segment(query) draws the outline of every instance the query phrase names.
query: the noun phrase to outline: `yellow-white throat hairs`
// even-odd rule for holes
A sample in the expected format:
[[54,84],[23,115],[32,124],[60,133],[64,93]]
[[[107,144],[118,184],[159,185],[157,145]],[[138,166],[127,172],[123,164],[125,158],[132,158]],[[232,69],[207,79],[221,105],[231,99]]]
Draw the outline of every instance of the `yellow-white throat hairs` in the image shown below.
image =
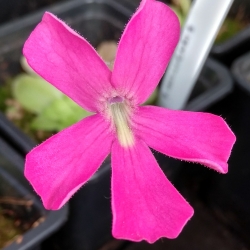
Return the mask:
[[129,147],[133,145],[134,143],[134,137],[130,127],[129,114],[130,113],[128,108],[122,97],[115,97],[111,98],[110,103],[110,109],[112,122],[115,127],[117,136],[121,146],[125,147]]

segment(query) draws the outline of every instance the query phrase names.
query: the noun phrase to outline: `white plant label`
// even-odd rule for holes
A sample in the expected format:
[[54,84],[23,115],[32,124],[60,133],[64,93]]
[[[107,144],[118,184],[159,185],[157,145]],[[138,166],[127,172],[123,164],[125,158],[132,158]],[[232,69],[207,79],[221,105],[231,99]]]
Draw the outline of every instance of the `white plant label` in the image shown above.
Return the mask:
[[172,109],[183,109],[190,95],[202,68],[219,30],[232,4],[233,0],[195,0],[193,3],[182,31],[180,39],[164,77],[163,78],[159,96],[159,105]]

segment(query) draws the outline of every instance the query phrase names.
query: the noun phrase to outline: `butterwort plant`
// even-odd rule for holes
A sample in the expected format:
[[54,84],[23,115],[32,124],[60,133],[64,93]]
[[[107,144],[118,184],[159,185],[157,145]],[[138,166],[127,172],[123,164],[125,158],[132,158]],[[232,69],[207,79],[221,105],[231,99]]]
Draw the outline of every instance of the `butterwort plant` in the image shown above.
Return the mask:
[[228,171],[227,161],[236,138],[222,118],[208,113],[171,110],[159,107],[141,105],[150,95],[156,87],[164,72],[178,41],[180,29],[178,19],[172,10],[164,4],[155,0],[142,0],[139,7],[127,25],[119,42],[117,54],[115,59],[113,71],[109,69],[91,45],[81,36],[52,14],[45,13],[42,20],[31,34],[24,46],[23,53],[33,70],[72,99],[83,108],[94,114],[63,130],[33,149],[26,157],[25,175],[42,199],[45,208],[55,210],[61,208],[70,198],[98,169],[107,156],[111,153],[111,164],[112,172],[111,183],[113,219],[112,232],[114,237],[136,241],[145,240],[151,243],[162,237],[176,238],[193,214],[193,209],[168,180],[158,165],[149,148],[151,148],[174,158],[200,163],[219,172],[224,173]]

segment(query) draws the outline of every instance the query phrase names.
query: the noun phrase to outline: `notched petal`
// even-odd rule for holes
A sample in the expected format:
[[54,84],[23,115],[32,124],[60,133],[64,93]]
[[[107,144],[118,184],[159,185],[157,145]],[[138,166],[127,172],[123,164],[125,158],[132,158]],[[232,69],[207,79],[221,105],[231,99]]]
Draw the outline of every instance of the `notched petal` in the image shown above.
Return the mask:
[[112,133],[109,132],[109,126],[100,115],[93,115],[58,133],[31,151],[26,157],[25,170],[25,175],[32,185],[35,190],[41,197],[44,205],[46,209],[56,210],[63,206],[73,194],[91,177],[100,166],[106,157],[110,152],[112,142],[114,138]]
[[85,109],[94,112],[99,111],[99,102],[111,91],[112,87],[110,83],[111,73],[103,61],[92,46],[82,37],[51,13],[46,12],[43,17],[42,21],[38,24],[25,43],[23,50],[24,56],[25,56],[30,67],[39,75],[64,93]]
[[113,85],[121,94],[129,98],[134,98],[136,103],[140,104],[147,100],[147,99],[156,87],[160,80],[174,51],[179,39],[180,29],[180,25],[176,15],[167,5],[155,0],[143,0],[139,8],[127,25],[119,43],[111,80]]
[[134,241],[138,241],[145,240],[151,243],[162,237],[173,238],[177,237],[186,223],[193,216],[193,209],[184,199],[168,180],[158,165],[151,152],[145,143],[137,140],[132,148],[124,148],[117,141],[113,144],[111,153],[112,169],[112,199],[113,221],[113,236],[120,239],[126,239]]
[[200,163],[209,167],[219,172],[224,173],[228,172],[228,166],[227,162],[236,139],[234,134],[222,118],[212,114],[200,112],[180,111],[164,109],[160,107],[145,106],[139,108],[137,113],[133,115],[134,127],[134,133],[145,141],[149,146],[158,151],[174,158]]

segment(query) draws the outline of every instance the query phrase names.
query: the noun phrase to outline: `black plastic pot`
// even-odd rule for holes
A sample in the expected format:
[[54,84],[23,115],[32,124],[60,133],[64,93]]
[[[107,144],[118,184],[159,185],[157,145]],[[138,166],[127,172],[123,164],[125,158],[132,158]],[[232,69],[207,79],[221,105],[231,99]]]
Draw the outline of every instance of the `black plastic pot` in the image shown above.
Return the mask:
[[0,114],[0,131],[1,137],[7,141],[8,141],[9,144],[22,155],[24,156],[25,155],[34,147],[35,143],[35,142],[24,134],[20,132],[18,128],[14,125],[1,113]]
[[245,94],[250,95],[250,49],[249,47],[249,52],[243,56],[237,59],[232,66],[232,72],[236,82],[243,91]]
[[186,105],[185,110],[197,111],[201,111],[206,110],[217,102],[222,99],[232,91],[233,87],[233,81],[230,73],[227,68],[220,63],[213,59],[209,58],[206,62],[194,88]]
[[229,161],[229,171],[226,175],[220,176],[214,176],[213,183],[211,183],[208,202],[213,209],[217,217],[226,224],[246,241],[250,243],[249,237],[250,225],[250,195],[249,191],[250,171],[249,151],[250,149],[250,134],[249,130],[250,126],[250,79],[249,75],[250,69],[250,52],[235,61],[232,66],[232,71],[236,84],[234,93],[227,101],[226,105],[230,112],[223,112],[229,120],[237,139],[230,158]]
[[38,250],[42,241],[60,228],[65,222],[67,218],[68,209],[67,206],[58,211],[48,211],[44,209],[40,200],[26,180],[23,175],[23,170],[24,160],[22,156],[11,148],[4,140],[0,139],[0,197],[7,197],[13,200],[17,200],[21,199],[33,203],[30,205],[19,205],[6,202],[0,205],[4,208],[12,211],[23,223],[32,225],[36,222],[37,223],[36,227],[32,227],[19,238],[11,244],[3,248],[5,250]]
[[26,15],[33,12],[45,7],[45,6],[49,6],[58,2],[63,1],[61,0],[18,0],[20,1],[12,0],[7,0],[9,1],[4,0],[0,0],[0,24],[5,23],[11,20],[19,18],[24,15]]
[[227,65],[230,66],[235,59],[240,56],[247,52],[249,48],[250,38],[250,1],[246,0],[235,0],[229,12],[228,16],[234,18],[238,15],[241,14],[246,23],[248,22],[248,24],[245,29],[244,29],[236,34],[231,38],[220,44],[215,44],[212,48],[211,52],[211,56],[212,56]]

